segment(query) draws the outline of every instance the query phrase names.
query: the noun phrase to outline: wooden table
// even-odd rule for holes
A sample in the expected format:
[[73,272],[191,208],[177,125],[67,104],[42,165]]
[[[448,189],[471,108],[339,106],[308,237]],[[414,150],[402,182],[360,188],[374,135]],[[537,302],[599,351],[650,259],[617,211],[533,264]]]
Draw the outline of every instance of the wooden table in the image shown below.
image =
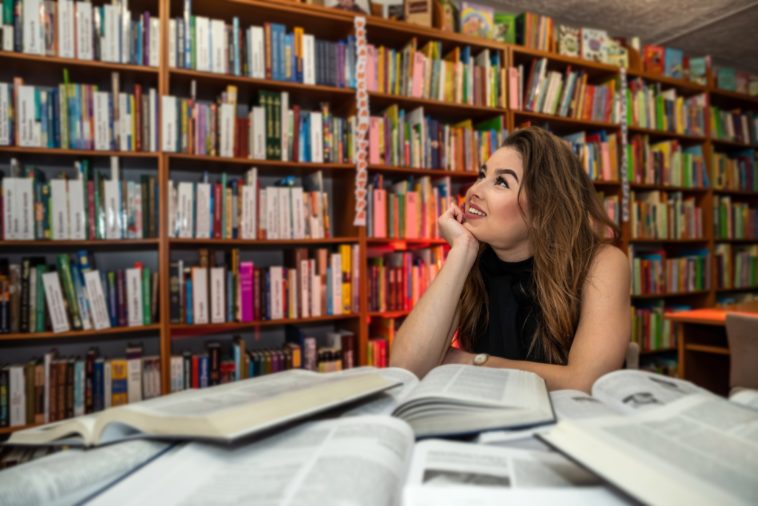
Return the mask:
[[675,323],[678,351],[678,373],[680,377],[721,395],[727,395],[729,391],[729,351],[725,325],[727,312],[738,312],[746,314],[756,315],[756,313],[712,308],[666,313],[664,317]]

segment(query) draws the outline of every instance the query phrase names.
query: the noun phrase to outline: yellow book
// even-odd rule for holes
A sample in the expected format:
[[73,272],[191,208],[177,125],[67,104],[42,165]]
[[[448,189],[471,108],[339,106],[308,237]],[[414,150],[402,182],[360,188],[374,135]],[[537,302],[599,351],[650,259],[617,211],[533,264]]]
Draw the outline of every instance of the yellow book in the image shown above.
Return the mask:
[[351,245],[347,244],[343,244],[339,246],[339,250],[341,259],[342,281],[342,291],[343,313],[352,313],[351,286],[352,281],[351,276],[352,271],[351,266],[352,262],[351,261]]
[[384,46],[380,46],[377,51],[377,78],[378,82],[377,91],[381,93],[386,93],[385,81],[386,67],[386,54]]
[[113,359],[111,362],[111,369],[112,391],[111,405],[114,406],[123,405],[128,403],[128,363],[126,359]]

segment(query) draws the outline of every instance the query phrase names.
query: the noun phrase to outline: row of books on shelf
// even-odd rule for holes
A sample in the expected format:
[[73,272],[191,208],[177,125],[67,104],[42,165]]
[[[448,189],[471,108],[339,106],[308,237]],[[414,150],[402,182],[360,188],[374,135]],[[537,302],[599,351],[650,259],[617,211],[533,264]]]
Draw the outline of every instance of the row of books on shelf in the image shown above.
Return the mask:
[[157,90],[151,87],[144,91],[142,84],[133,84],[133,92],[119,92],[119,74],[114,72],[111,91],[102,90],[98,85],[70,83],[68,77],[68,72],[64,69],[64,82],[56,87],[25,85],[21,77],[16,77],[13,83],[0,82],[0,145],[91,150],[148,151],[158,151],[158,122],[159,108]]
[[169,19],[169,67],[187,69],[263,79],[342,87],[356,88],[356,68],[355,37],[351,35],[340,41],[323,40],[305,32],[302,27],[296,26],[290,32],[285,24],[270,22],[243,28],[235,15],[230,24],[224,20],[191,14],[191,2],[185,2],[183,16]]
[[710,134],[713,139],[722,140],[746,144],[758,144],[758,114],[752,111],[742,111],[741,109],[725,110],[719,108],[715,106],[710,106]]
[[711,289],[711,254],[707,248],[696,249],[669,254],[664,250],[630,246],[630,258],[632,266],[632,295],[644,295],[691,292]]
[[381,116],[371,116],[369,126],[369,163],[418,168],[475,172],[503,142],[507,134],[502,115],[475,124],[470,118],[453,124],[446,124],[425,114],[422,106],[408,112],[394,104],[385,110]]
[[747,203],[733,201],[732,196],[722,195],[723,196],[715,195],[713,208],[714,216],[714,237],[717,239],[754,239],[758,240],[758,209]]
[[385,253],[379,256],[374,256],[369,259],[368,268],[368,282],[369,305],[368,310],[374,312],[397,311],[410,311],[433,281],[441,268],[445,257],[445,252],[443,246],[434,246],[427,248],[417,249],[412,251]]
[[225,255],[224,263],[216,262],[216,255],[205,249],[200,249],[198,263],[193,265],[183,259],[170,262],[170,317],[172,323],[199,324],[305,318],[358,312],[360,283],[358,274],[359,262],[358,245],[343,244],[336,247],[334,253],[325,248],[298,248],[289,253],[287,265],[257,266],[254,261],[241,259],[239,249],[233,249]]
[[226,173],[221,174],[220,181],[210,182],[206,172],[202,182],[170,182],[169,193],[169,237],[188,238],[242,239],[316,239],[332,237],[329,215],[330,204],[328,194],[323,191],[323,177],[320,171],[303,177],[302,182],[294,176],[287,176],[269,186],[261,186],[256,168],[250,168],[243,178],[228,177]]
[[711,169],[713,173],[713,188],[718,189],[748,191],[754,192],[758,190],[758,163],[756,163],[756,152],[753,148],[726,153],[714,152],[712,155]]
[[146,11],[139,15],[128,8],[128,0],[115,0],[109,4],[94,5],[89,1],[59,0],[20,0],[14,3],[10,1],[4,2],[2,25],[2,50],[31,54],[158,67],[159,63],[160,33],[159,18]]
[[618,138],[616,133],[600,130],[593,132],[579,131],[562,137],[571,145],[573,151],[579,158],[586,172],[592,180],[599,181],[620,182],[618,148]]
[[119,176],[118,158],[112,158],[110,175],[107,179],[100,171],[92,168],[89,160],[74,161],[73,176],[66,172],[48,180],[44,171],[31,167],[25,167],[15,159],[11,159],[10,166],[11,177],[0,177],[0,208],[3,218],[0,224],[0,238],[7,240],[73,240],[138,239],[158,237],[159,196],[157,189],[157,175],[141,175],[138,180],[128,180]]
[[722,289],[745,288],[753,288],[758,287],[758,245],[734,245],[721,243],[715,245],[714,250],[717,287]]
[[670,192],[655,190],[643,192],[631,192],[631,237],[635,239],[699,239],[704,237],[703,218],[703,209],[697,205],[696,196],[685,196],[680,191]]
[[48,264],[44,257],[23,257],[19,263],[0,258],[0,332],[63,332],[71,330],[100,330],[112,327],[135,327],[152,324],[157,321],[158,309],[158,273],[138,262],[131,268],[111,270],[99,270],[95,268],[92,255],[83,250],[72,255],[66,254],[56,255],[54,264]]
[[688,308],[684,306],[665,306],[663,301],[655,301],[642,304],[636,304],[631,308],[632,316],[631,341],[639,344],[642,351],[670,350],[677,345],[671,321],[664,318],[664,313]]
[[484,49],[477,55],[473,55],[470,46],[454,47],[444,55],[442,41],[429,41],[420,50],[415,36],[400,50],[383,46],[367,45],[366,56],[366,82],[368,91],[484,107],[505,107],[505,90],[503,64],[501,60],[501,52]]
[[626,153],[628,176],[630,182],[634,183],[693,188],[706,188],[710,186],[708,171],[701,145],[682,146],[678,140],[659,141],[651,143],[648,135],[632,135],[627,144]]
[[52,422],[99,411],[112,407],[155,397],[161,395],[160,373],[160,361],[158,356],[143,356],[142,344],[127,344],[124,357],[110,358],[102,357],[96,347],[90,348],[84,357],[63,357],[54,349],[44,354],[42,358],[34,359],[24,364],[6,364],[0,370],[0,427],[14,427]]
[[694,136],[704,136],[706,131],[706,95],[702,94],[686,97],[678,95],[675,88],[662,89],[661,83],[649,83],[640,78],[631,80],[625,93],[627,116],[627,124],[631,126]]
[[322,102],[319,110],[304,110],[297,104],[290,105],[289,92],[258,91],[257,104],[250,107],[238,103],[236,86],[229,86],[217,101],[205,101],[168,95],[162,97],[163,114],[162,131],[162,146],[164,151],[189,154],[319,163],[327,162],[346,163],[352,160],[355,125],[355,117],[343,118],[332,115],[329,103]]
[[548,70],[548,62],[546,58],[532,60],[528,75],[524,75],[525,70],[523,65],[508,68],[509,90],[509,108],[519,111],[528,111],[583,120],[618,123],[618,111],[614,102],[617,85],[616,79],[610,79],[600,84],[588,84],[588,74],[582,70],[574,71],[568,65],[564,76],[561,72]]
[[427,175],[416,179],[411,178],[391,183],[385,183],[383,174],[376,174],[368,186],[367,225],[367,237],[386,238],[402,237],[407,238],[439,238],[439,232],[436,218],[444,212],[452,201],[450,182],[448,178],[433,182]]

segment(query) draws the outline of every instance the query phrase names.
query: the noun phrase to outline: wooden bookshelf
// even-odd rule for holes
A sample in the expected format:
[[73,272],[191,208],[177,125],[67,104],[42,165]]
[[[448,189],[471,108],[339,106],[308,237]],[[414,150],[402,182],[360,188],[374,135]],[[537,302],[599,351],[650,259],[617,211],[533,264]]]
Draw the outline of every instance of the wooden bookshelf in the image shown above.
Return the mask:
[[[0,157],[23,156],[25,160],[57,160],[66,165],[75,157],[101,159],[112,157],[142,161],[156,166],[161,204],[168,201],[168,187],[172,171],[219,172],[226,170],[235,174],[256,166],[268,175],[306,174],[322,170],[342,199],[331,208],[338,234],[337,238],[292,240],[180,239],[168,237],[168,206],[160,205],[160,237],[153,239],[109,241],[1,241],[0,251],[40,249],[40,254],[53,254],[56,249],[121,250],[125,253],[157,249],[159,280],[159,323],[141,327],[127,327],[96,331],[75,331],[63,333],[0,334],[0,340],[16,347],[39,342],[61,340],[94,342],[136,334],[155,334],[159,341],[163,393],[170,391],[170,361],[174,341],[212,334],[245,333],[255,329],[282,327],[286,325],[343,324],[356,332],[358,363],[367,363],[368,320],[382,318],[400,319],[408,315],[408,311],[368,312],[368,249],[402,251],[447,244],[442,238],[370,238],[363,227],[352,227],[354,163],[311,163],[160,152],[99,151],[1,146]],[[209,325],[178,325],[170,323],[170,265],[173,252],[186,253],[196,248],[241,249],[252,251],[330,246],[338,244],[358,244],[360,252],[360,302],[358,313],[308,318]],[[259,89],[290,92],[290,103],[327,101],[341,112],[354,113],[356,106],[355,91],[351,89],[198,71],[169,67],[168,20],[181,14],[181,1],[157,0],[161,42],[160,66],[151,67],[2,52],[0,59],[21,76],[30,78],[42,65],[57,77],[63,68],[103,79],[115,71],[128,81],[155,81],[160,95],[186,96],[193,80],[201,90],[216,90],[231,84],[250,95]],[[473,55],[483,50],[501,53],[503,66],[523,65],[526,73],[534,59],[547,58],[550,70],[584,70],[593,83],[620,77],[619,67],[377,17],[367,16],[367,42],[399,48],[415,37],[421,47],[428,41],[441,41],[444,53],[455,47],[471,46]],[[198,0],[192,2],[194,13],[228,21],[238,15],[241,27],[273,21],[302,28],[323,39],[340,40],[353,33],[354,13],[282,0]],[[369,101],[374,115],[392,103],[407,109],[421,106],[434,118],[482,120],[501,115],[509,131],[525,121],[548,125],[559,134],[598,130],[620,133],[622,125],[504,108],[475,106],[372,92]],[[638,78],[675,88],[682,97],[706,93],[709,104],[758,110],[758,98],[630,69],[627,78]],[[620,197],[628,190],[680,191],[698,195],[706,223],[712,217],[714,195],[757,197],[753,191],[641,184],[622,181],[594,181],[596,189]],[[715,239],[713,226],[705,226],[702,240],[630,239],[630,223],[622,223],[622,246],[656,244],[665,248],[708,247],[714,273],[716,264],[714,245],[720,243],[742,245],[757,244],[758,239]],[[711,139],[708,132],[702,137],[628,126],[628,135],[643,134],[657,140],[675,140],[683,145],[702,145],[712,183],[713,169],[710,154],[715,150],[730,151],[758,146]],[[633,302],[686,302],[696,307],[713,306],[719,294],[758,292],[758,286],[752,287],[631,295]],[[368,175],[449,177],[458,188],[470,183],[477,173],[370,164]],[[651,355],[672,351],[667,349],[642,353]],[[14,429],[0,429],[0,434],[9,432]]]

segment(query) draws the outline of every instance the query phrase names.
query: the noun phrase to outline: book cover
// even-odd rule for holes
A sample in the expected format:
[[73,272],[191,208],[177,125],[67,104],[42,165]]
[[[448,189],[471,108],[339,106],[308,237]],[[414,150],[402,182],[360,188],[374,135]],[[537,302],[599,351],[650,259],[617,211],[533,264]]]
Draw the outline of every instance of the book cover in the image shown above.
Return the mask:
[[494,27],[493,39],[503,42],[511,44],[516,44],[516,14],[507,12],[495,12],[493,17]]
[[494,8],[466,1],[461,2],[460,19],[460,26],[462,34],[492,39],[495,33]]

